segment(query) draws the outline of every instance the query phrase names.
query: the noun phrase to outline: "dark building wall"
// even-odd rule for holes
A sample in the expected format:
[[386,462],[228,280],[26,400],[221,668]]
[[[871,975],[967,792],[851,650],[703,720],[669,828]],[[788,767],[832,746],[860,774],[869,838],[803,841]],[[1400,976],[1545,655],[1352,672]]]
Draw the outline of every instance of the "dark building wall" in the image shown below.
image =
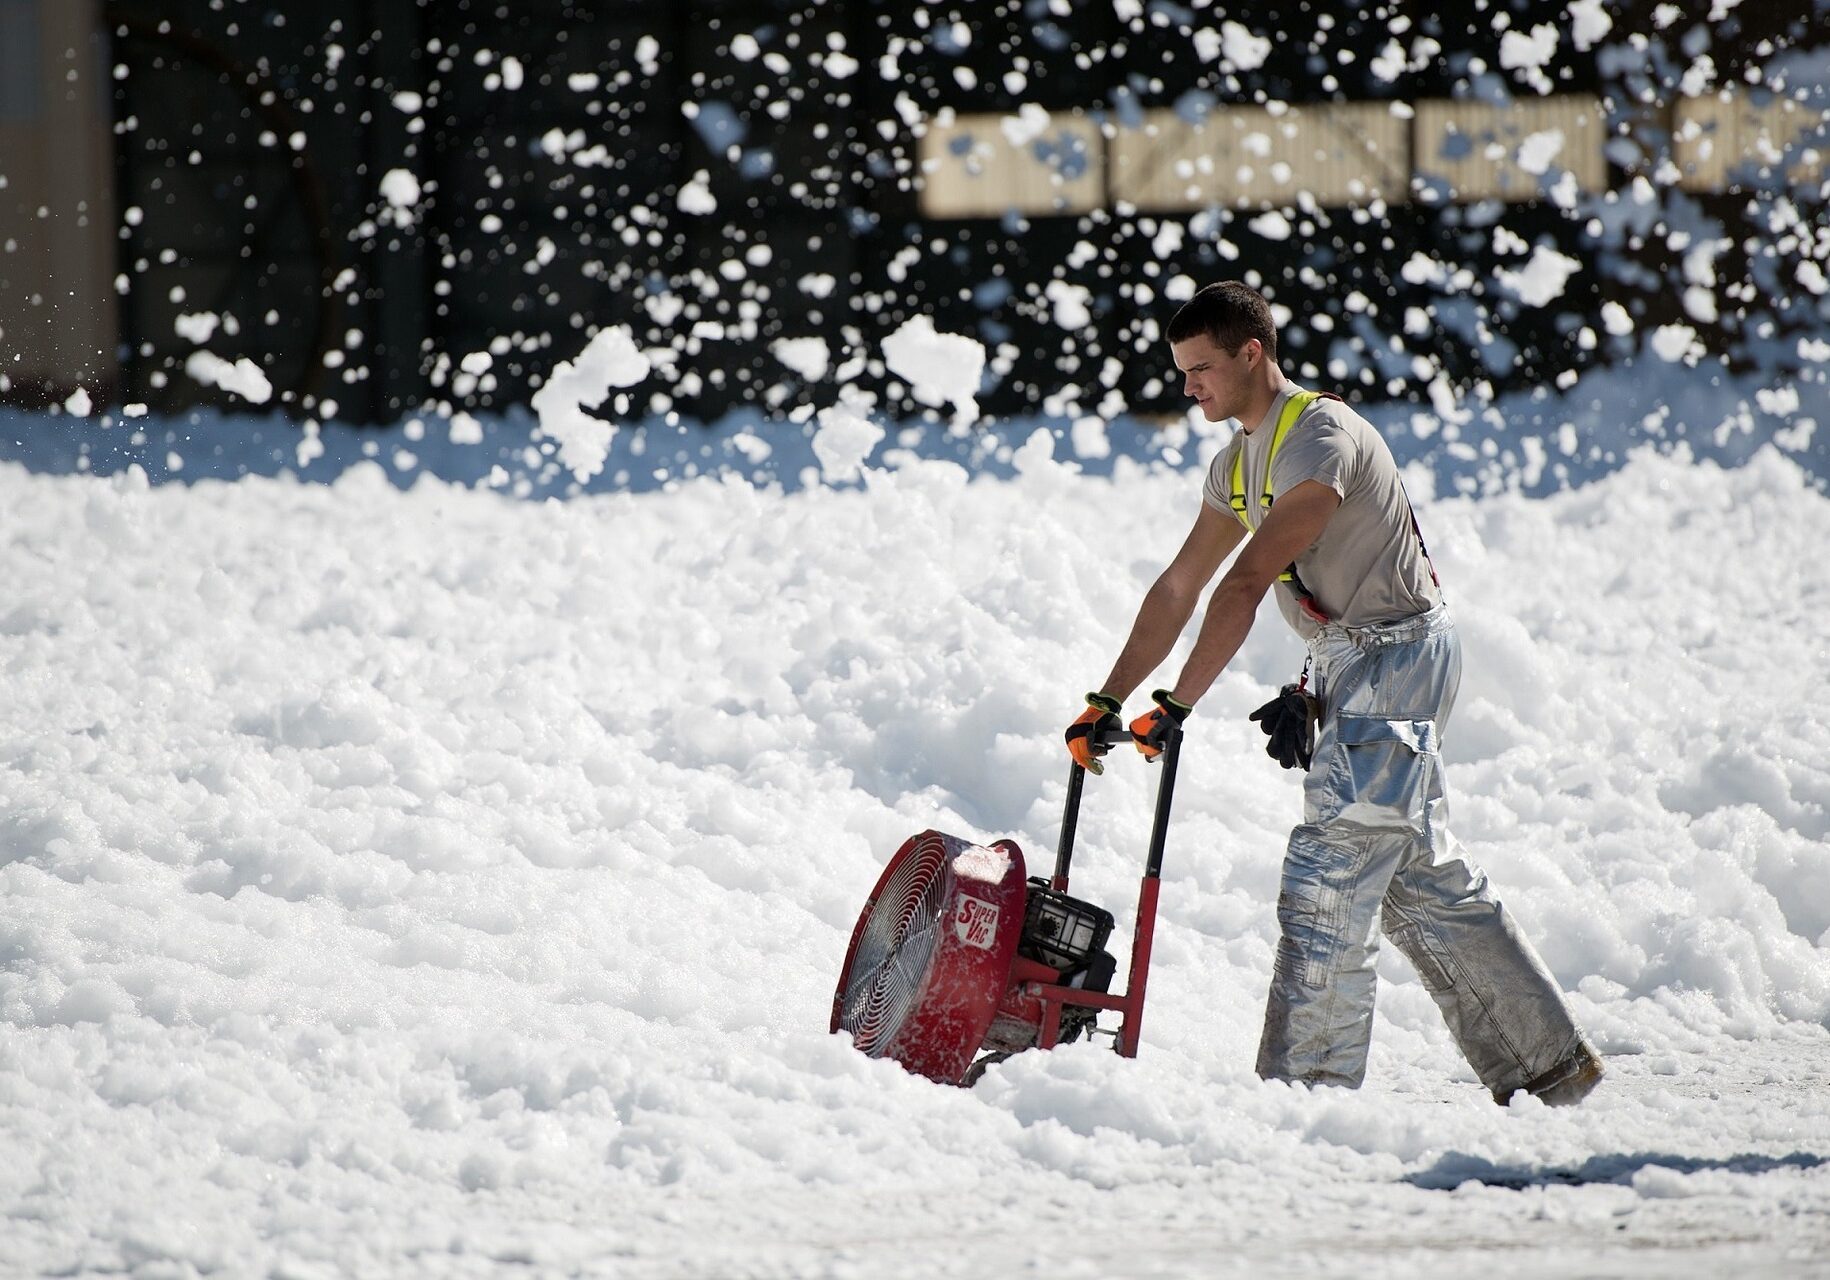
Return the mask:
[[111,241],[116,224],[108,134],[107,45],[96,29],[95,7],[86,0],[0,0],[0,397],[29,404],[63,401],[83,384],[101,401],[109,396],[115,383],[117,308]]
[[[1302,5],[1274,12],[1163,4],[1051,6],[1043,0],[926,5],[880,2],[585,3],[580,0],[292,0],[116,0],[103,10],[112,56],[120,235],[122,395],[168,409],[214,396],[182,372],[194,342],[174,329],[178,315],[207,311],[234,317],[206,344],[218,355],[256,359],[288,410],[388,422],[432,399],[475,411],[525,402],[542,376],[602,325],[630,324],[643,344],[675,353],[636,404],[706,419],[801,388],[768,347],[778,337],[821,336],[895,412],[914,408],[874,359],[881,336],[916,312],[1005,354],[981,403],[991,413],[1029,412],[1071,382],[1089,409],[1113,388],[1135,412],[1174,411],[1153,327],[1169,308],[1159,290],[1141,307],[1137,285],[1161,282],[1152,240],[1170,220],[1186,229],[1174,268],[1199,280],[1249,272],[1297,319],[1291,360],[1345,369],[1366,395],[1423,395],[1407,352],[1420,348],[1456,381],[1518,386],[1611,354],[1585,337],[1604,296],[1619,293],[1644,323],[1678,315],[1675,250],[1657,236],[1604,233],[1549,200],[1463,205],[1451,200],[1309,210],[1287,238],[1254,231],[1250,211],[1142,216],[1116,205],[1073,216],[924,219],[913,121],[943,110],[1011,112],[1023,103],[1098,113],[1120,127],[1151,108],[1229,103],[1530,96],[1500,70],[1503,29],[1567,21],[1562,3],[1502,0],[1453,20],[1422,4]],[[1604,94],[1625,141],[1654,155],[1694,18],[1660,28],[1649,2],[1613,6],[1616,31],[1658,35],[1638,57],[1561,47],[1543,71],[1555,92]],[[1484,279],[1494,264],[1493,224],[1500,219],[1519,237],[1589,261],[1610,254],[1644,273],[1584,271],[1546,308],[1491,294],[1451,299],[1401,276],[1411,254],[1450,255]],[[1824,0],[1786,5],[1747,2],[1708,33],[1724,82],[1779,48],[1822,39]],[[1197,57],[1189,30],[1231,17],[1272,38],[1263,63],[1243,72]],[[1441,47],[1392,81],[1369,68],[1395,21]],[[1044,293],[1054,279],[1087,288],[1090,324],[1070,332],[1055,323]],[[1744,194],[1685,197],[1735,228]],[[1787,297],[1760,312],[1782,324],[1813,321]],[[1625,184],[1637,169],[1632,152],[1610,149],[1612,179]],[[1407,306],[1436,313],[1427,333],[1401,332]],[[457,361],[490,350],[488,370],[460,376]],[[1716,349],[1736,348],[1733,315]],[[417,184],[418,201],[388,199]]]

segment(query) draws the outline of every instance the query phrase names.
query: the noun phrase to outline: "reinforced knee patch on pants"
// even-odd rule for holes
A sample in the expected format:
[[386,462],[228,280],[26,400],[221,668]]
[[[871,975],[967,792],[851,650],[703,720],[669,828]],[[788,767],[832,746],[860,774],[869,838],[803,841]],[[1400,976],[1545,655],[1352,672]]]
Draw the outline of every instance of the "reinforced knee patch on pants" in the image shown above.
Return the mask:
[[1359,869],[1359,858],[1352,849],[1332,846],[1301,834],[1293,834],[1288,847],[1278,901],[1280,936],[1275,962],[1277,973],[1313,989],[1325,987],[1343,949],[1351,901],[1350,889]]
[[1423,928],[1415,924],[1399,921],[1388,911],[1385,916],[1385,931],[1387,936],[1412,964],[1427,990],[1434,992],[1448,991],[1454,984],[1446,955],[1440,952]]

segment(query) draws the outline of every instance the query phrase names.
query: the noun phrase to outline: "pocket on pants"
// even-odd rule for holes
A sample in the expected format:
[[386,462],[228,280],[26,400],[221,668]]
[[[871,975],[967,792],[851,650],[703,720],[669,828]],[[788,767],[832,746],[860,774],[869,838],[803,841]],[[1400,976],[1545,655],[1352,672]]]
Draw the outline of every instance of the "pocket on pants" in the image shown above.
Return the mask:
[[1422,832],[1425,819],[1426,770],[1432,766],[1438,745],[1435,723],[1430,718],[1391,719],[1359,715],[1341,715],[1336,723],[1336,750],[1328,778],[1328,801],[1324,808],[1324,820],[1349,823],[1372,830],[1399,829]]

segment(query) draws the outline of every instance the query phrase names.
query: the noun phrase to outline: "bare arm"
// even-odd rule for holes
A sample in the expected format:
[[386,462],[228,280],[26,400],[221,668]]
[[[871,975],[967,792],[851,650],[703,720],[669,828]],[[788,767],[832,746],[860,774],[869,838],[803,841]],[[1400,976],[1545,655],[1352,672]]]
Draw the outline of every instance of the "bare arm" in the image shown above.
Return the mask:
[[1123,701],[1167,656],[1192,615],[1202,592],[1225,559],[1244,537],[1243,527],[1228,513],[1220,513],[1205,504],[1178,553],[1145,595],[1126,643],[1101,690]]
[[1308,479],[1281,496],[1215,590],[1209,602],[1196,643],[1171,693],[1177,700],[1192,706],[1207,690],[1236,653],[1249,632],[1260,600],[1281,573],[1317,540],[1339,504],[1340,496],[1323,483]]

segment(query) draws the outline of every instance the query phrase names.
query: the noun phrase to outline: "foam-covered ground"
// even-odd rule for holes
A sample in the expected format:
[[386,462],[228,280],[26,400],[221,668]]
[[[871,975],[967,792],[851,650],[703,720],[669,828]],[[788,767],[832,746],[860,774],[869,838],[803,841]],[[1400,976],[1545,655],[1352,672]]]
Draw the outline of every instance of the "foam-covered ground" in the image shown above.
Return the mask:
[[[854,913],[897,842],[925,826],[1052,849],[1066,774],[1059,736],[1199,502],[1192,475],[1128,465],[1091,479],[1029,450],[1010,481],[972,482],[952,463],[908,460],[855,488],[768,492],[731,479],[537,505],[426,479],[402,494],[371,464],[323,486],[272,478],[181,487],[0,469],[0,896],[0,1272],[317,1277],[530,1274],[619,1276],[1363,1274],[1826,1273],[1830,1223],[1830,726],[1818,699],[1830,673],[1830,502],[1770,449],[1736,470],[1649,454],[1574,492],[1431,499],[1421,513],[1467,641],[1467,681],[1448,744],[1458,825],[1565,987],[1612,1073],[1581,1109],[1495,1108],[1458,1058],[1420,984],[1388,957],[1368,1087],[1354,1094],[1260,1083],[1250,1070],[1273,946],[1276,869],[1299,795],[1245,718],[1301,655],[1269,611],[1190,725],[1140,1058],[1081,1044],[1012,1060],[970,1093],[911,1078],[824,1030]],[[1129,919],[1150,801],[1146,769],[1126,764],[1090,787],[1075,886]]]

